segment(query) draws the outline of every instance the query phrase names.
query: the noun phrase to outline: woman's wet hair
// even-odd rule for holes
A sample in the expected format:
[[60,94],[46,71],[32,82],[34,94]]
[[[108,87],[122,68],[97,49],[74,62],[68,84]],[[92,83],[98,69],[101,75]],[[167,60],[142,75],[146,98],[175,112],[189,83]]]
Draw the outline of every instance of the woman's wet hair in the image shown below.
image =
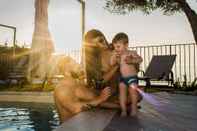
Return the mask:
[[85,34],[84,38],[84,42],[85,60],[85,66],[87,81],[87,85],[90,87],[96,87],[96,81],[100,81],[98,80],[102,79],[102,74],[101,67],[102,69],[101,56],[101,51],[102,49],[98,47],[98,44],[102,44],[102,43],[107,45],[108,47],[108,44],[103,33],[101,31],[94,29],[92,29]]

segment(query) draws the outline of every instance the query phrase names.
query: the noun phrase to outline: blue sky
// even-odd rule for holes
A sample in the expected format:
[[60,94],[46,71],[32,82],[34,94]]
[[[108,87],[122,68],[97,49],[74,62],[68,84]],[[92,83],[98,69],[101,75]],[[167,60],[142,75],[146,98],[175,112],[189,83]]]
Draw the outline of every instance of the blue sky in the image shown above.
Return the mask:
[[[86,0],[86,31],[90,29],[95,28],[101,30],[106,36],[109,42],[115,34],[119,32],[125,32],[129,35],[130,39],[130,45],[133,46],[137,45],[150,44],[160,44],[165,43],[172,44],[176,43],[177,44],[182,43],[195,42],[194,41],[190,26],[184,14],[180,13],[172,16],[164,16],[161,11],[156,11],[149,15],[145,15],[138,11],[133,12],[128,15],[123,16],[112,14],[103,9],[104,5],[104,0]],[[68,49],[75,49],[80,48],[81,44],[80,19],[80,4],[75,0],[51,0],[49,7],[49,28],[52,35],[57,52],[64,52]],[[32,36],[34,24],[34,0],[0,0],[0,23],[5,24],[12,25],[17,27],[17,41],[21,43],[31,43]],[[0,27],[0,42],[11,41],[12,39],[12,34],[10,30]],[[194,0],[188,0],[189,3],[194,10],[197,11],[197,2]]]

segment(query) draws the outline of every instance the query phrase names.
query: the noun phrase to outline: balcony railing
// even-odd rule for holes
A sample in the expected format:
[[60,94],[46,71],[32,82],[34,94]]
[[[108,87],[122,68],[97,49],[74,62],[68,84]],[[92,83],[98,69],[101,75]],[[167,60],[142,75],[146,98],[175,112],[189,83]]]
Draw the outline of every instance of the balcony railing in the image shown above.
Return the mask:
[[[190,44],[184,44],[164,45],[160,45],[146,46],[142,46],[130,47],[131,50],[136,50],[138,53],[143,59],[143,63],[141,65],[141,69],[145,71],[150,62],[153,55],[170,55],[175,54],[177,55],[176,60],[172,69],[174,74],[175,80],[184,81],[185,76],[187,77],[187,81],[190,82],[194,80],[197,76],[197,45],[193,43],[188,43]],[[65,53],[66,56],[69,56],[76,60],[79,64],[81,61],[81,54],[80,50],[66,50]],[[5,56],[0,56],[0,64],[2,64],[10,66],[10,58],[9,58]],[[3,64],[2,62],[3,60]]]
[[181,44],[169,45],[165,45],[143,46],[131,47],[132,50],[136,50],[137,51],[139,55],[143,57],[143,62],[141,66],[141,67],[144,71],[147,67],[153,55],[170,55],[175,54],[177,55],[176,60],[172,69],[174,74],[175,80],[185,81],[184,80],[185,75],[187,77],[187,81],[190,82],[194,80],[197,76],[197,59],[196,61],[197,55],[197,45],[193,43],[189,43],[191,44]]
[[[188,77],[187,78],[187,81],[190,82],[194,80],[197,76],[197,45],[193,43],[188,43],[190,44],[182,44],[164,45],[160,45],[144,46],[140,46],[130,47],[131,50],[136,50],[138,53],[143,59],[143,63],[141,65],[141,69],[145,71],[153,55],[170,55],[175,54],[177,55],[176,60],[172,69],[174,74],[175,80],[184,81],[184,76]],[[66,53],[66,55],[71,57],[77,61],[78,62],[80,62],[81,58],[81,54],[79,50],[67,50]]]

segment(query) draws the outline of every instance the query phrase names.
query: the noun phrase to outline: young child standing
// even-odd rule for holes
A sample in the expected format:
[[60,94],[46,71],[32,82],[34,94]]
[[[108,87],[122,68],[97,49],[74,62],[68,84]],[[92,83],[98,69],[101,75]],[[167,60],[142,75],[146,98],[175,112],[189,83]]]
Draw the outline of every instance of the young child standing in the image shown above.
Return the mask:
[[138,55],[136,51],[131,51],[128,49],[128,45],[129,41],[127,34],[123,33],[119,33],[113,38],[112,42],[114,49],[114,53],[111,58],[111,62],[110,60],[111,65],[119,64],[120,66],[120,72],[121,74],[119,84],[119,93],[120,91],[119,100],[121,108],[121,116],[126,116],[127,114],[127,109],[126,105],[127,101],[127,91],[128,89],[129,98],[131,102],[131,107],[130,116],[135,116],[137,113],[137,105],[140,95],[137,89],[138,87],[138,78],[137,76],[139,65],[142,61],[142,58]]

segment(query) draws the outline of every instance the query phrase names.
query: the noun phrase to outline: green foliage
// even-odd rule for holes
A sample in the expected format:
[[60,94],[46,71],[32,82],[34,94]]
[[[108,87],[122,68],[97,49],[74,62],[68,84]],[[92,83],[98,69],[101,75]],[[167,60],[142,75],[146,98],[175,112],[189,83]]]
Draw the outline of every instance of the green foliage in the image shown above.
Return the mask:
[[43,86],[45,87],[41,90],[44,91],[53,91],[55,86],[56,85],[50,84],[45,85],[47,86]]
[[158,8],[162,10],[164,15],[172,15],[173,14],[181,11],[181,7],[180,3],[179,3],[175,0],[156,0],[155,4],[154,2],[156,8]]
[[24,57],[22,56],[28,55],[29,50],[28,48],[24,48],[22,47],[16,46],[15,51],[16,56],[17,57],[13,58],[13,47],[1,46],[0,47],[0,79],[4,80],[5,79],[7,78],[9,72],[13,67],[14,66],[15,68],[15,64],[12,63],[16,63],[22,58]]
[[[3,46],[0,45],[0,55],[5,54],[9,56],[12,56],[13,54],[13,47]],[[16,54],[27,51],[28,53],[29,49],[30,48],[21,47],[17,45],[16,44],[15,51]]]
[[187,77],[188,76],[184,75],[184,81],[182,82],[180,82],[179,78],[174,84],[174,88],[178,90],[187,91],[193,91],[197,89],[197,78],[196,78],[190,83],[187,81]]
[[105,9],[112,13],[119,14],[128,14],[126,13],[134,11],[136,10],[140,10],[144,12],[145,14],[149,14],[154,8],[152,4],[149,1],[145,0],[106,0],[106,4]]
[[179,0],[105,0],[106,2],[105,9],[112,13],[119,14],[126,14],[133,11],[138,10],[139,10],[145,13],[145,14],[149,14],[153,11],[157,9],[163,10],[162,11],[164,15],[172,15],[174,15],[173,14],[181,11],[181,4],[184,3],[179,1]]
[[38,92],[36,91],[41,91],[42,93],[42,91],[46,92],[49,91],[53,91],[54,89],[54,85],[50,84],[45,85],[43,89],[43,85],[41,84],[33,84],[27,83],[25,84],[21,87],[20,85],[12,85],[9,87],[5,85],[0,85],[0,91],[29,91],[34,92],[34,91]]

